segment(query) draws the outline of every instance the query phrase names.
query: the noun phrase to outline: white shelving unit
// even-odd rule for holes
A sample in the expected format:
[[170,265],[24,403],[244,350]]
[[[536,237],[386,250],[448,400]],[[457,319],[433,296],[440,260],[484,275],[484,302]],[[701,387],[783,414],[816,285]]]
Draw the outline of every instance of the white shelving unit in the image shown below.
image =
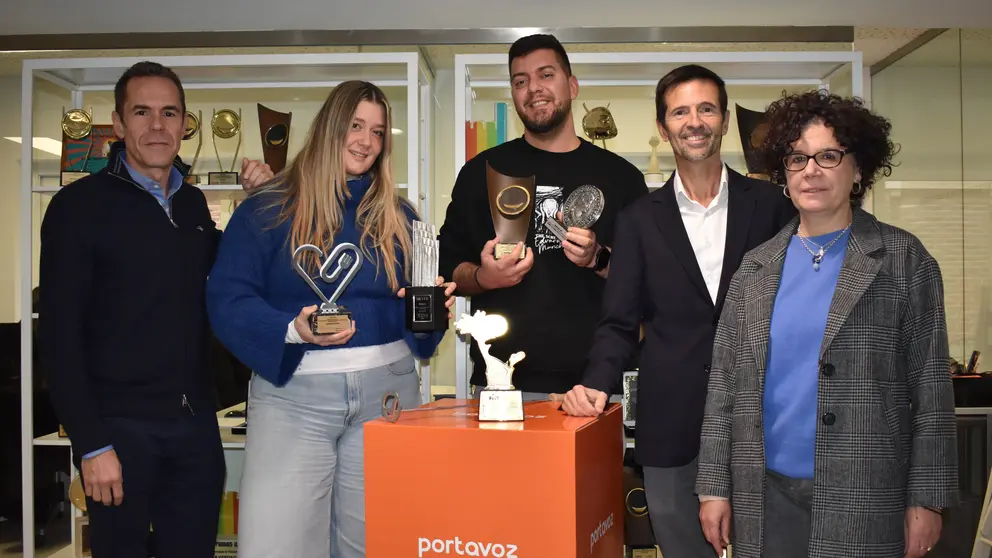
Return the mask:
[[[850,94],[864,98],[866,78],[862,62],[862,53],[850,51],[799,51],[795,52],[648,52],[582,53],[568,54],[572,72],[578,79],[581,99],[583,88],[595,88],[606,91],[610,88],[643,88],[643,98],[653,98],[655,86],[660,78],[673,69],[684,64],[700,64],[714,71],[724,79],[728,87],[746,86],[804,87],[830,89],[832,84],[842,79],[849,79]],[[455,98],[455,120],[454,169],[456,177],[465,162],[466,137],[464,123],[473,120],[473,105],[485,90],[497,89],[500,97],[509,102],[509,111],[513,110],[509,84],[508,57],[504,54],[466,54],[455,56],[454,68]],[[459,336],[456,340],[456,398],[468,398],[471,369],[468,340]],[[469,311],[470,300],[460,296],[455,303],[455,316]],[[619,153],[636,164],[635,159],[646,159],[650,152],[646,146],[643,153]],[[642,114],[644,119],[653,122],[655,118],[653,109]],[[582,102],[573,102],[573,112],[582,111]],[[731,94],[729,104],[732,119],[735,100]],[[668,147],[663,143],[659,148],[660,157]],[[650,188],[660,188],[660,184],[649,184]],[[485,96],[490,98],[493,92],[488,91]]]
[[[329,90],[344,80],[363,79],[382,87],[405,88],[406,123],[393,122],[406,130],[407,155],[406,184],[400,184],[425,221],[430,219],[430,127],[433,78],[417,52],[371,52],[361,53],[277,54],[179,56],[152,58],[176,71],[182,81],[189,101],[190,92],[197,90],[236,90],[239,97],[245,97],[245,89],[286,89],[288,97],[293,89],[316,88]],[[71,108],[84,108],[84,93],[112,91],[120,75],[130,66],[146,58],[78,58],[25,60],[22,72],[22,117],[20,265],[21,357],[21,415],[23,518],[23,557],[35,558],[33,447],[38,446],[69,446],[68,440],[55,434],[33,438],[32,290],[35,283],[33,275],[34,203],[36,195],[51,195],[61,188],[35,184],[34,129],[36,79],[42,79],[62,87],[71,94]],[[430,366],[423,363],[420,368],[423,399],[430,400]],[[241,186],[199,185],[205,191],[242,191]],[[310,128],[310,123],[296,116],[292,127]],[[237,450],[242,444],[225,440],[225,450]],[[253,137],[244,137],[245,142],[259,141]],[[77,536],[73,522],[72,545]],[[74,518],[81,513],[73,509]]]

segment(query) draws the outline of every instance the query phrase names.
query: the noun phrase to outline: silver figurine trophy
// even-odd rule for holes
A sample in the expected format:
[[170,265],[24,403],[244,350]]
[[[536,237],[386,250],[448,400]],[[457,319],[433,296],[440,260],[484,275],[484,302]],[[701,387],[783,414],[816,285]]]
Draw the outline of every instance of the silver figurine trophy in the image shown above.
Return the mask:
[[438,272],[439,244],[434,226],[418,220],[413,222],[412,235],[412,264],[410,285],[405,288],[406,312],[406,328],[415,333],[423,333],[448,330],[448,311],[446,307],[445,287],[435,285]]
[[487,385],[481,392],[479,406],[479,421],[524,421],[522,392],[513,386],[512,379],[515,365],[525,358],[525,354],[522,350],[512,354],[506,363],[491,355],[489,341],[505,334],[508,330],[508,322],[503,316],[478,310],[472,315],[463,314],[455,324],[458,333],[470,335],[476,342],[483,357],[486,368],[486,377]]
[[[294,264],[297,272],[322,301],[320,308],[309,316],[310,331],[315,335],[333,334],[348,330],[351,326],[352,314],[346,307],[337,304],[336,302],[360,269],[363,259],[361,251],[353,243],[343,243],[336,246],[326,258],[320,248],[310,244],[301,245],[294,253]],[[331,284],[340,279],[340,283],[329,298],[325,296],[301,263],[306,252],[314,252],[320,264],[319,276],[324,282]],[[342,279],[342,273],[348,270]]]
[[545,220],[545,227],[561,241],[564,242],[568,228],[573,227],[587,229],[596,223],[602,214],[605,203],[604,195],[600,189],[592,185],[584,185],[579,187],[570,194],[564,203],[562,209],[562,219],[564,226],[555,219],[551,218]]

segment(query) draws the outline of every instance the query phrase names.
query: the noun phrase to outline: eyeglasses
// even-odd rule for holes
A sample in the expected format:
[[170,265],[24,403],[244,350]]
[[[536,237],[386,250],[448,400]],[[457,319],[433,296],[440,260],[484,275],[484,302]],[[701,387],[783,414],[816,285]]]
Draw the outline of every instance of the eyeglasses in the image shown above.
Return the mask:
[[819,166],[824,169],[837,167],[841,162],[844,156],[852,152],[846,150],[832,149],[827,149],[819,152],[814,155],[809,155],[797,152],[790,153],[783,157],[783,164],[785,168],[790,171],[800,171],[806,168],[810,159],[814,159]]

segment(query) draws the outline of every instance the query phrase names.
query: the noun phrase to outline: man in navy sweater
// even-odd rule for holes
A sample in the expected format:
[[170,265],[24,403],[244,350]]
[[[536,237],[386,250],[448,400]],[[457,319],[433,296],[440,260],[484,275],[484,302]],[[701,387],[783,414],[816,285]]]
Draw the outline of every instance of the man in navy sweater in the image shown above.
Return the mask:
[[55,410],[71,441],[75,466],[80,470],[86,493],[92,550],[97,558],[147,556],[150,525],[154,525],[153,553],[158,558],[212,558],[226,469],[216,416],[213,377],[208,367],[210,334],[205,308],[205,285],[220,236],[200,189],[182,182],[189,169],[177,156],[185,126],[185,97],[179,78],[171,70],[153,62],[140,62],[125,72],[116,85],[113,122],[118,141],[113,143],[105,169],[70,184],[51,198],[41,229],[39,328],[43,368],[48,377]]

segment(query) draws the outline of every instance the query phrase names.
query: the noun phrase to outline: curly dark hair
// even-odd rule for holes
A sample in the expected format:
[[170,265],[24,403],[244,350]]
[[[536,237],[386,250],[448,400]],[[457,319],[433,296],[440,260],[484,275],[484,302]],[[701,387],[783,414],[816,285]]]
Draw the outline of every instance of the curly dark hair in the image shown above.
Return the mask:
[[[762,160],[771,173],[771,180],[778,184],[786,184],[783,158],[792,151],[792,145],[810,124],[820,122],[832,130],[838,143],[854,156],[862,175],[860,192],[851,192],[851,205],[859,206],[879,175],[890,176],[892,171],[892,159],[897,151],[889,137],[892,125],[888,120],[871,112],[860,98],[843,97],[821,90],[787,95],[769,105],[764,116],[769,130],[759,150]],[[817,164],[811,160],[808,164]]]

